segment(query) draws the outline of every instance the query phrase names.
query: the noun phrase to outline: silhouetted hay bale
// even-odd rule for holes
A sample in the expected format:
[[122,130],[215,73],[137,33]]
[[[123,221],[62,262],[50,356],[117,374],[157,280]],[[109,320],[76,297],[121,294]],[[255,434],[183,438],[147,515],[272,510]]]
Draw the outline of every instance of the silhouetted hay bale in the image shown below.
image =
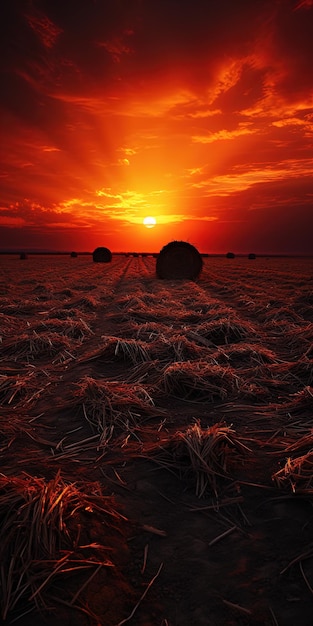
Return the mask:
[[26,253],[24,252],[23,251],[20,255],[20,259],[22,260],[26,260],[28,257]]
[[231,259],[235,258],[235,254],[232,252],[228,252],[226,255],[227,258]]
[[251,253],[248,255],[248,259],[252,259],[250,260],[255,259],[256,259],[256,255],[254,253]]
[[78,256],[77,252],[73,251],[72,251],[70,255],[72,259],[73,258],[77,258]]
[[107,263],[111,262],[112,258],[112,254],[110,250],[108,248],[104,247],[99,247],[94,250],[93,255],[93,260],[94,262],[103,263]]
[[202,269],[203,263],[202,257],[196,248],[190,243],[183,241],[172,241],[163,247],[157,257],[156,266],[156,273],[158,278],[165,279],[186,279],[195,280],[199,275]]

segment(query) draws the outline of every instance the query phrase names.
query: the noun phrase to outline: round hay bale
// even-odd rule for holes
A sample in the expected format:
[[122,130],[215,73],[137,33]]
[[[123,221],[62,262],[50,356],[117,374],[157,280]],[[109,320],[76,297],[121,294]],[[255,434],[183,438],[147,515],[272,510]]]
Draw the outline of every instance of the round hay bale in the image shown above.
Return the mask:
[[231,259],[235,258],[235,254],[233,252],[229,252],[226,254],[226,258]]
[[248,258],[248,259],[252,259],[250,260],[255,259],[256,259],[256,255],[253,253],[249,253]]
[[94,250],[93,255],[93,260],[94,262],[103,263],[107,263],[111,262],[112,258],[112,254],[110,250],[108,248],[104,247],[99,247]]
[[23,251],[20,255],[20,259],[22,260],[26,260],[28,257],[26,253],[24,252]]
[[156,273],[158,278],[165,279],[186,279],[195,280],[199,275],[202,269],[203,263],[202,256],[192,244],[184,241],[172,241],[163,247],[157,257],[156,266]]
[[77,258],[78,256],[77,252],[73,251],[72,251],[70,255],[71,258]]

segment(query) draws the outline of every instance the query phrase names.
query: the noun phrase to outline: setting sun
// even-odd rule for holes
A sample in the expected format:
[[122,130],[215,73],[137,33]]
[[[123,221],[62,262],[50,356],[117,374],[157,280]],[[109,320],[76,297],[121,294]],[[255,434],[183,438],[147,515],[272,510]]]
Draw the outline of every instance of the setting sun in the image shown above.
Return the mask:
[[154,217],[148,216],[144,218],[143,223],[146,228],[153,228],[156,224],[156,219]]

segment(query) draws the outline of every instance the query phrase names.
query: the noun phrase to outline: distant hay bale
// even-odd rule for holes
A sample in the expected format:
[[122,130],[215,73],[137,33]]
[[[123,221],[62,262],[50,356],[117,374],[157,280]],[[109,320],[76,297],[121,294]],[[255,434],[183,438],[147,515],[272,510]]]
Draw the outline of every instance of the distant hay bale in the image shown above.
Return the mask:
[[94,250],[93,255],[93,260],[94,262],[103,263],[107,263],[111,262],[112,258],[112,254],[110,250],[108,248],[104,247],[99,247]]
[[78,256],[77,252],[73,251],[72,251],[70,255],[71,258],[77,258]]
[[256,259],[256,255],[253,253],[249,253],[248,258],[249,259],[251,260]]
[[196,248],[190,243],[183,241],[172,241],[163,247],[157,257],[156,266],[156,273],[158,278],[165,279],[184,279],[195,280],[199,275],[202,269],[203,263],[202,257]]
[[28,257],[28,255],[24,252],[23,251],[20,255],[20,260],[26,260]]
[[226,258],[231,259],[235,258],[235,254],[233,252],[229,252],[226,254]]

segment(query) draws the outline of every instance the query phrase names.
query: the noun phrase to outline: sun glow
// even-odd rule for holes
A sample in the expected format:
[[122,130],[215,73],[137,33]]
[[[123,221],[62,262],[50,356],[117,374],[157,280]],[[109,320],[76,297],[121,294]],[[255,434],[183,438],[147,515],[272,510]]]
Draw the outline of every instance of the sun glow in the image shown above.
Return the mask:
[[151,216],[148,216],[143,219],[143,223],[146,228],[153,228],[156,224],[156,220],[155,218]]

